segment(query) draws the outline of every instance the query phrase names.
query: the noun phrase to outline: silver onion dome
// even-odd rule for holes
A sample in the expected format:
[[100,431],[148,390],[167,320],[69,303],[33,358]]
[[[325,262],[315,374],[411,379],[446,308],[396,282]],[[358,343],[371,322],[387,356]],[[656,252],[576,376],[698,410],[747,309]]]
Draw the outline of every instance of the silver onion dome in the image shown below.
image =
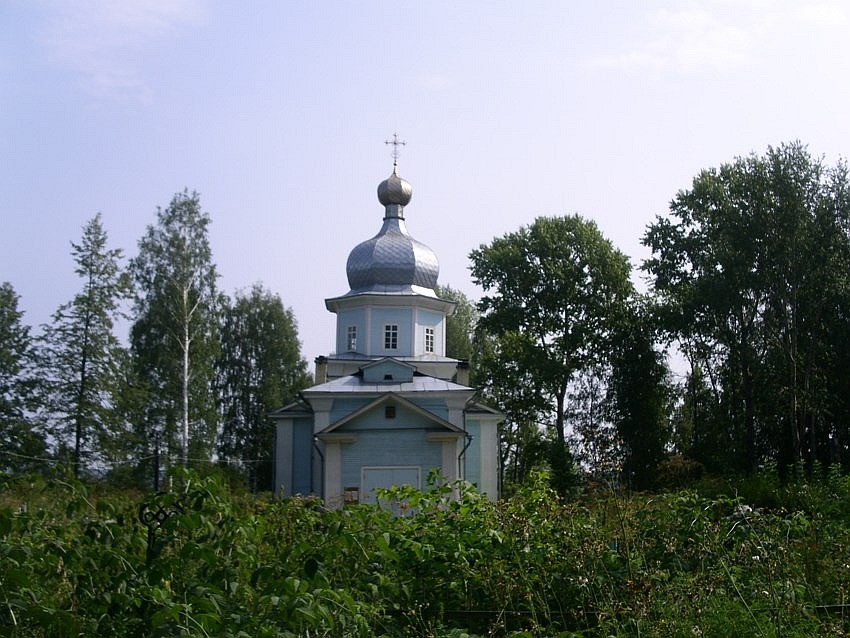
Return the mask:
[[377,190],[379,202],[385,206],[393,205],[406,206],[410,201],[412,197],[412,186],[397,174],[397,168],[395,165],[391,176],[380,183]]
[[370,239],[359,244],[350,253],[347,263],[347,273],[351,294],[374,292],[385,293],[412,293],[434,295],[439,271],[438,261],[434,252],[424,244],[411,237],[406,228],[402,209],[412,198],[412,186],[399,176],[395,167],[392,175],[378,186],[378,199],[385,208],[383,225],[379,233]]

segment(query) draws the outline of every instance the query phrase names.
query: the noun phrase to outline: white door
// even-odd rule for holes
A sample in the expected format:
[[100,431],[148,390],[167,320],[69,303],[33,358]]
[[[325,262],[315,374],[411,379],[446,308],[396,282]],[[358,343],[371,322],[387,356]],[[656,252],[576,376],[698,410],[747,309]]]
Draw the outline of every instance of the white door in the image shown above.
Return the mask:
[[415,466],[385,466],[383,467],[362,467],[361,502],[373,504],[377,503],[375,489],[407,485],[420,489],[420,468]]

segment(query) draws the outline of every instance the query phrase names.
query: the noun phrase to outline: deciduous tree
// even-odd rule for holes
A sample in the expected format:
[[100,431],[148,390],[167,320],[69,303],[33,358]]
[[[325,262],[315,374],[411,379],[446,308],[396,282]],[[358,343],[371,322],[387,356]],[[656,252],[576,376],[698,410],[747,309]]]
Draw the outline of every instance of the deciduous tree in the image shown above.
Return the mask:
[[553,465],[557,475],[570,465],[565,429],[569,388],[576,375],[597,366],[606,359],[612,334],[623,313],[623,307],[632,291],[629,260],[607,240],[592,221],[574,215],[562,217],[540,217],[532,224],[496,239],[470,253],[472,276],[485,292],[478,305],[481,315],[479,323],[483,330],[499,337],[501,350],[499,356],[505,370],[513,372],[502,377],[512,383],[521,383],[531,405],[540,410],[546,425],[554,429]]
[[155,439],[160,438],[170,454],[178,453],[184,466],[191,454],[209,459],[216,433],[217,421],[214,388],[214,362],[218,352],[218,323],[219,301],[216,284],[217,274],[208,240],[209,215],[202,210],[198,193],[184,191],[174,196],[167,208],[157,210],[157,224],[149,226],[139,243],[139,253],[131,262],[130,269],[136,285],[135,319],[131,331],[131,347],[138,376],[149,392],[143,430],[152,454]]
[[436,292],[438,297],[455,302],[456,306],[454,313],[446,318],[446,356],[469,361],[473,355],[473,340],[478,318],[478,313],[473,302],[461,291],[448,286],[438,286]]
[[695,425],[703,436],[708,425],[719,430],[709,439],[726,440],[727,464],[734,469],[752,471],[764,459],[774,459],[784,468],[799,462],[830,461],[837,452],[847,461],[849,450],[836,450],[835,441],[846,440],[846,389],[838,391],[831,381],[848,378],[848,360],[837,355],[847,341],[848,294],[850,191],[845,164],[829,168],[798,142],[769,149],[764,156],[752,155],[699,173],[690,190],[676,194],[667,217],[659,216],[642,241],[654,251],[643,267],[651,274],[653,289],[665,314],[667,327],[694,369],[705,375],[719,408],[702,411],[714,421]]
[[274,444],[274,428],[267,415],[274,409],[284,406],[295,398],[296,393],[310,384],[306,361],[301,356],[296,320],[291,310],[284,307],[280,298],[256,284],[246,293],[237,293],[234,302],[226,305],[223,314],[221,334],[221,352],[217,362],[217,381],[222,423],[222,430],[217,449],[222,460],[238,464],[252,489],[272,489],[272,460]]
[[613,341],[607,401],[609,418],[615,429],[622,452],[622,476],[627,485],[636,489],[649,489],[655,487],[658,467],[664,457],[670,438],[669,415],[672,408],[672,391],[669,380],[669,372],[663,352],[657,349],[653,320],[648,310],[638,298],[630,304],[627,318],[617,332]]

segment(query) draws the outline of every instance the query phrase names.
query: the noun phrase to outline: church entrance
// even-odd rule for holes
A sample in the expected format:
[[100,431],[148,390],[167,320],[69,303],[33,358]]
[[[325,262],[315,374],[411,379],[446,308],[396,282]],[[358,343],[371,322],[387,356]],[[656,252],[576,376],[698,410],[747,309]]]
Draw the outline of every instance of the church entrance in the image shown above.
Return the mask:
[[407,485],[420,490],[421,484],[420,480],[421,474],[420,468],[416,466],[379,466],[375,467],[363,467],[361,471],[361,503],[377,504],[376,489]]

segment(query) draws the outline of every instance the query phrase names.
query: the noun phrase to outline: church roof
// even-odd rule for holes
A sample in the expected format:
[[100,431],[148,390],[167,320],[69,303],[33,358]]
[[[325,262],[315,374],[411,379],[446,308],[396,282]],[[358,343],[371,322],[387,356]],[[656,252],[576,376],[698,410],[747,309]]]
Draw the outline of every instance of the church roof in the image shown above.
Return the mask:
[[440,417],[397,394],[390,392],[378,397],[366,405],[353,412],[349,413],[338,420],[328,425],[319,435],[326,434],[338,429],[357,418],[372,411],[377,407],[383,404],[391,402],[405,406],[407,409],[420,415],[437,425],[451,432],[459,433],[463,433],[463,430],[450,422]]
[[473,391],[473,388],[448,381],[428,376],[420,375],[413,376],[412,380],[400,383],[374,382],[364,381],[361,375],[355,374],[334,379],[325,383],[313,386],[303,391],[305,396],[315,393],[381,393],[390,392],[401,393],[424,392],[460,391]]
[[349,295],[372,293],[418,294],[434,297],[439,270],[437,256],[429,247],[413,238],[407,230],[404,217],[404,208],[412,198],[412,186],[397,174],[397,165],[394,165],[393,174],[378,186],[378,200],[385,208],[383,225],[378,234],[356,246],[349,255],[346,268],[350,289]]

